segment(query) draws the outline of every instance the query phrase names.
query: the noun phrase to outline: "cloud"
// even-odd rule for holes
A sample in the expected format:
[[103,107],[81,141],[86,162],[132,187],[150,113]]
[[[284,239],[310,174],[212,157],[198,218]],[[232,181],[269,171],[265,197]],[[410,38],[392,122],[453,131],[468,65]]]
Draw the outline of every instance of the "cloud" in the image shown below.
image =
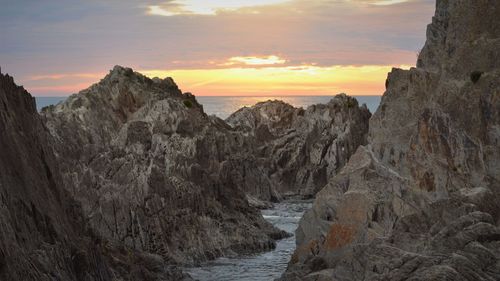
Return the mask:
[[[72,85],[87,84],[97,81],[98,77],[85,77],[77,74],[101,73],[117,64],[128,66],[137,69],[157,69],[183,71],[211,71],[215,74],[226,75],[232,72],[223,72],[218,69],[245,69],[274,68],[278,73],[279,69],[292,73],[291,69],[322,73],[321,69],[332,67],[410,65],[416,62],[416,53],[424,44],[426,26],[432,19],[435,0],[411,0],[401,3],[378,0],[324,0],[222,1],[112,0],[106,1],[48,0],[42,1],[21,0],[11,1],[0,9],[0,59],[2,70],[7,71],[23,83],[35,89],[34,94],[50,95],[50,87],[60,86],[55,94],[61,94]],[[211,75],[211,79],[189,82],[187,86],[199,84],[197,90],[204,93],[209,85],[221,85],[226,80]],[[177,16],[153,16],[147,13],[153,5],[161,10]],[[270,75],[270,70],[260,72],[247,70],[253,74]],[[346,84],[337,83],[336,88]],[[210,92],[216,94],[216,90],[211,88]],[[251,87],[246,83],[240,87]]]
[[59,80],[73,78],[86,78],[97,79],[101,78],[106,74],[102,73],[65,73],[63,74],[45,74],[32,76],[27,79],[29,81],[50,80]]
[[378,1],[373,1],[373,4],[376,5],[391,5],[403,3],[408,2],[408,0],[382,0]]
[[[355,0],[352,2],[359,2],[364,3],[381,6],[391,5],[405,3],[411,1],[413,1],[411,0]],[[414,1],[420,1],[418,0],[413,0]]]
[[289,2],[289,0],[221,0],[217,1],[197,0],[175,0],[166,2],[159,5],[151,5],[147,6],[147,14],[151,15],[160,16],[190,15],[215,15],[221,11],[235,11],[243,8],[267,6],[272,5]]
[[232,66],[242,64],[242,65],[255,66],[262,66],[277,65],[284,64],[287,62],[286,60],[274,55],[269,55],[271,56],[248,56],[244,57],[240,56],[229,58],[227,62],[223,64],[220,65],[223,66]]

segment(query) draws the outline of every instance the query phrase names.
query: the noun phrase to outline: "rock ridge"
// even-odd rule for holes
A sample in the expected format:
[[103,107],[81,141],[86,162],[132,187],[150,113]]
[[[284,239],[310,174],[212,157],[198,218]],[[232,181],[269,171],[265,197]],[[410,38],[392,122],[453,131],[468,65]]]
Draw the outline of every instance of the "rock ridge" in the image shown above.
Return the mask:
[[378,109],[370,120],[368,144],[359,148],[346,165],[318,194],[312,210],[305,214],[297,231],[297,249],[282,280],[500,280],[500,238],[498,197],[500,193],[500,69],[498,65],[500,2],[463,0],[457,1],[437,0],[436,13],[427,30],[427,41],[418,59],[417,67],[409,70],[393,69],[388,75],[386,92]]
[[79,204],[66,190],[52,146],[52,139],[36,110],[34,98],[22,87],[17,86],[12,77],[0,73],[0,225],[0,280],[7,280],[152,280],[191,280],[176,269],[165,265],[159,256],[137,252],[108,242],[90,229]]
[[74,188],[71,192],[80,202],[92,228],[108,239],[138,250],[160,255],[169,263],[192,264],[228,254],[253,252],[272,249],[275,245],[275,240],[287,235],[264,220],[259,211],[249,205],[244,193],[234,181],[235,177],[232,168],[237,161],[234,157],[243,147],[243,138],[222,120],[205,114],[202,107],[190,93],[183,94],[171,78],[161,79],[150,79],[128,68],[117,66],[100,82],[72,96],[65,102],[43,109],[42,113],[46,125],[56,140],[56,151],[65,182]]
[[[245,107],[239,110],[226,119],[227,123],[245,135],[250,146],[250,154],[259,159],[262,171],[265,176],[268,187],[262,190],[263,184],[256,184],[252,182],[244,184],[248,193],[261,199],[275,201],[288,196],[299,196],[305,198],[311,198],[346,164],[348,159],[356,150],[358,146],[365,144],[368,130],[368,121],[371,115],[366,106],[359,106],[357,100],[344,94],[333,97],[327,104],[319,104],[310,106],[306,109],[294,107],[281,101],[271,101],[261,102],[251,107]],[[252,186],[259,186],[261,189],[252,189]]]

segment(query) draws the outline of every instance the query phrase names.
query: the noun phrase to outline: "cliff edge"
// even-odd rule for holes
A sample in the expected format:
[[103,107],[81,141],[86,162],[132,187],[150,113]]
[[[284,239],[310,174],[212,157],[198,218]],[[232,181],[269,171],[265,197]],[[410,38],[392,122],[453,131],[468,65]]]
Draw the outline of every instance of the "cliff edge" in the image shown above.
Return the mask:
[[36,110],[34,98],[23,88],[16,85],[12,77],[0,73],[0,255],[0,280],[86,280],[192,280],[174,268],[165,265],[161,257],[136,251],[107,241],[92,231],[88,224],[80,206],[67,190],[60,172],[58,162],[53,150],[53,141]]
[[244,193],[235,182],[232,168],[233,156],[239,153],[244,144],[241,136],[220,119],[207,116],[192,94],[182,93],[172,79],[150,79],[128,68],[117,66],[98,83],[72,96],[60,104],[43,109],[44,122],[56,141],[55,147],[65,182],[74,189],[69,190],[81,204],[91,226],[96,232],[112,241],[116,241],[134,249],[160,255],[169,263],[192,264],[225,255],[254,252],[272,249],[275,245],[274,241],[287,235],[274,227],[262,217],[259,211],[248,204]]
[[387,80],[387,88],[379,108],[370,121],[368,145],[359,148],[342,171],[329,182],[318,194],[312,210],[304,216],[297,231],[297,249],[282,280],[500,280],[500,230],[499,226],[500,162],[500,15],[500,2],[484,0],[463,0],[457,1],[437,0],[436,13],[427,31],[427,41],[418,59],[417,67],[409,70],[393,69]]

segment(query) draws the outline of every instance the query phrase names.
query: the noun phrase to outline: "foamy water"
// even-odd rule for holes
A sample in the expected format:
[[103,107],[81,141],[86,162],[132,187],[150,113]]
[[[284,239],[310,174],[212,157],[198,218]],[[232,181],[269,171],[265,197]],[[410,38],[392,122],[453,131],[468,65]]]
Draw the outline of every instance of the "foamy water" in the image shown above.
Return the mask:
[[[191,268],[185,270],[195,279],[202,281],[269,281],[280,277],[282,273],[286,270],[287,265],[295,249],[295,235],[277,242],[277,247],[272,251],[255,255],[227,258],[222,258],[206,263],[199,267]],[[300,219],[305,211],[312,207],[312,202],[298,202],[288,202],[278,203],[271,209],[262,211],[263,217],[277,227],[290,233],[294,234]]]

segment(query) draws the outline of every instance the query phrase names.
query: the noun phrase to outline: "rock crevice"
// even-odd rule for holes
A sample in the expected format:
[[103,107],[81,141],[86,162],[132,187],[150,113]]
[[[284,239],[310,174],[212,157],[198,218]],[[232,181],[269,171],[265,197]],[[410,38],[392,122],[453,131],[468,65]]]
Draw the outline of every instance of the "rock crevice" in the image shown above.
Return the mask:
[[[427,42],[418,59],[418,67],[409,70],[393,69],[387,80],[387,89],[378,110],[371,118],[367,145],[358,149],[349,162],[318,194],[312,210],[305,215],[297,232],[298,247],[282,280],[498,280],[500,276],[500,238],[498,197],[500,193],[500,144],[500,69],[498,51],[500,47],[499,33],[500,2],[463,0],[459,1],[438,0],[436,14],[427,32]],[[471,74],[475,71],[482,71],[481,75],[472,79]],[[313,267],[320,259],[324,267],[318,269]]]
[[0,73],[0,259],[0,280],[158,280],[188,280],[189,278],[174,268],[163,266],[164,262],[159,256],[141,253],[104,240],[89,227],[80,205],[66,189],[57,159],[52,148],[53,141],[36,110],[34,98],[21,87],[16,85],[12,77]]

